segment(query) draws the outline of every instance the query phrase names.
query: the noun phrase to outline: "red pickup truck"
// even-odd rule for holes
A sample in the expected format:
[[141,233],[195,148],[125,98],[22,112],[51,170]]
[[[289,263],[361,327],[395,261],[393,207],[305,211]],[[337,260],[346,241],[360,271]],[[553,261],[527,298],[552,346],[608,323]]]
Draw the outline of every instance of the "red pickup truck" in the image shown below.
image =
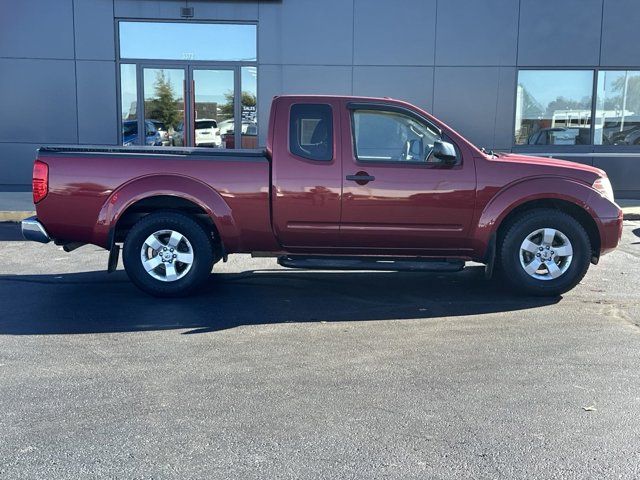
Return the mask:
[[130,279],[144,291],[157,296],[175,296],[189,293],[208,278],[214,264],[234,252],[277,257],[281,265],[294,268],[435,271],[459,271],[467,261],[482,262],[489,277],[494,270],[507,278],[509,284],[529,294],[556,295],[568,291],[582,279],[590,265],[617,246],[622,232],[622,212],[614,201],[610,182],[603,170],[565,161],[482,151],[430,114],[405,102],[384,98],[321,96],[279,96],[272,102],[266,150],[226,150],[206,148],[41,147],[34,166],[33,191],[37,215],[22,222],[24,238],[45,243],[52,239],[68,251],[89,243],[109,250],[108,271],[114,271],[123,244],[123,262]]

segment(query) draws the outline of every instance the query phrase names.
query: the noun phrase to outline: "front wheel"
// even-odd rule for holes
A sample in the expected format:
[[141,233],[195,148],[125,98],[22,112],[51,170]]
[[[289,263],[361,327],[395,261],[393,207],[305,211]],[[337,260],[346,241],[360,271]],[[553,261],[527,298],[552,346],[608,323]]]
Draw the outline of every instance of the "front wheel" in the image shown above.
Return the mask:
[[537,209],[526,213],[510,227],[504,236],[499,251],[500,269],[503,276],[513,288],[527,294],[542,296],[557,296],[575,287],[585,275],[589,267],[592,253],[589,237],[583,227],[575,218],[561,211],[549,209]]
[[189,216],[174,212],[159,212],[143,217],[133,226],[125,239],[123,251],[123,262],[127,273],[132,282],[143,291],[157,297],[175,297],[189,294],[204,282],[210,274],[214,261],[214,250],[210,235],[199,223]]

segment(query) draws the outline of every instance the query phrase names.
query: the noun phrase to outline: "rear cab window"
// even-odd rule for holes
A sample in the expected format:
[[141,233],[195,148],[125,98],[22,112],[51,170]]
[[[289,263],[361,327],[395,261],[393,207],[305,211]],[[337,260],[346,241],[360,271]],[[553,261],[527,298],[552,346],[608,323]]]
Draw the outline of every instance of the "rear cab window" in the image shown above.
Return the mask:
[[292,154],[307,159],[318,161],[331,161],[333,157],[333,114],[332,107],[327,104],[293,104],[290,110],[289,141],[289,149]]

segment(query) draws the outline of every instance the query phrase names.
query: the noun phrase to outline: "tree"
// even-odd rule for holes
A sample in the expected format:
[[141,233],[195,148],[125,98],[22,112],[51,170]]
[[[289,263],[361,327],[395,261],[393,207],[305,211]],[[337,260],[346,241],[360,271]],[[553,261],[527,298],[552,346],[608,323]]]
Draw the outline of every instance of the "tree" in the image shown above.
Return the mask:
[[522,84],[519,84],[521,91],[522,111],[525,118],[535,118],[541,115],[545,111],[540,104]]
[[[219,107],[220,113],[227,118],[232,118],[234,115],[234,96],[233,92],[228,92],[224,94],[226,103]],[[246,91],[242,91],[241,96],[241,105],[246,106],[256,106],[257,100],[255,95],[251,93]]]
[[591,102],[590,97],[584,97],[580,100],[576,100],[568,99],[562,96],[558,96],[557,98],[549,103],[546,110],[546,117],[551,118],[555,112],[566,110],[590,110],[591,106]]
[[[616,79],[613,83],[613,92],[617,92],[619,95],[607,99],[611,102],[608,106],[612,108],[622,109],[623,103],[625,106],[625,110],[640,113],[640,76],[634,75],[630,75],[625,79],[624,75]],[[623,101],[623,96],[625,92],[625,82],[626,84],[626,102]]]
[[182,114],[179,109],[173,92],[173,88],[170,80],[165,75],[164,70],[159,70],[156,75],[154,98],[146,102],[147,118],[155,119],[163,122],[166,128],[175,128],[182,118]]

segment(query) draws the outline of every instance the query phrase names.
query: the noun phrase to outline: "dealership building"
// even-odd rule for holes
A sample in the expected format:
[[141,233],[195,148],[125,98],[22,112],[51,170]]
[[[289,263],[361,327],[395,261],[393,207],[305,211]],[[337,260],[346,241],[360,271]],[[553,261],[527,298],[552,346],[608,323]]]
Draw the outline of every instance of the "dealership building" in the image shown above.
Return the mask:
[[23,0],[4,3],[0,25],[0,192],[29,190],[35,148],[45,144],[193,146],[254,148],[265,144],[270,102],[274,95],[296,93],[385,96],[406,100],[434,114],[479,146],[500,151],[527,152],[590,164],[607,170],[618,197],[640,197],[640,1],[632,0],[191,0]]

